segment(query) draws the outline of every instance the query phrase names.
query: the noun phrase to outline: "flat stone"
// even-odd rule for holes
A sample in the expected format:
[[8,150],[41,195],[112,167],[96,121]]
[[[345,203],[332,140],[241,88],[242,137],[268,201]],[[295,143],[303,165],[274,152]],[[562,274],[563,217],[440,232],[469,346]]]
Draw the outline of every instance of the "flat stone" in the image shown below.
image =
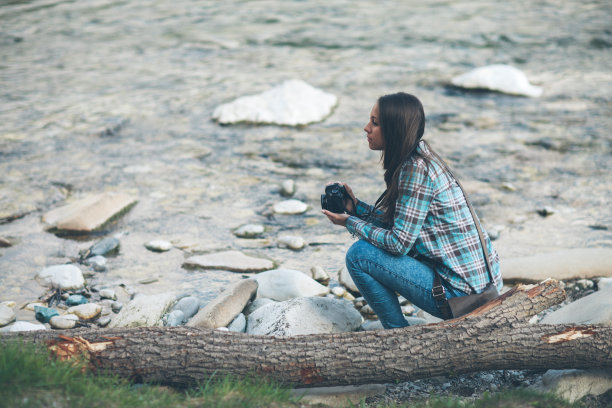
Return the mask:
[[452,85],[463,88],[470,89],[486,89],[513,95],[527,96],[532,97],[539,97],[542,93],[542,88],[530,84],[525,74],[516,68],[508,65],[500,64],[495,64],[477,68],[456,77],[451,80]]
[[285,125],[292,126],[304,125],[322,120],[331,113],[338,101],[336,96],[319,90],[300,80],[290,80],[284,82],[280,85],[260,94],[240,97],[229,103],[221,105],[213,111],[213,119],[222,124],[229,124],[242,122]]
[[343,266],[339,272],[338,274],[339,276],[339,283],[349,290],[350,291],[354,293],[359,293],[359,290],[355,284],[346,266]]
[[545,316],[540,322],[542,324],[563,324],[568,323],[584,325],[589,324],[599,324],[612,325],[612,288],[604,288],[564,306]]
[[187,259],[184,264],[187,267],[199,267],[205,269],[215,269],[226,270],[236,272],[256,272],[268,270],[274,268],[274,263],[267,259],[248,256],[238,251],[226,251],[223,252],[194,256]]
[[136,203],[136,200],[126,194],[107,192],[101,194],[90,196],[67,205],[50,211],[43,215],[42,221],[51,227],[59,230],[80,231],[88,232],[96,230],[102,226],[112,218],[127,210]]
[[120,242],[118,238],[114,237],[107,237],[93,244],[89,249],[87,254],[88,258],[90,257],[103,256],[110,254],[114,254],[118,252],[120,248]]
[[3,327],[16,320],[16,315],[12,308],[9,307],[5,305],[0,305],[0,327]]
[[113,328],[116,327],[158,327],[163,326],[162,318],[172,306],[175,302],[176,297],[172,292],[152,295],[138,295],[125,306],[121,310],[119,314],[112,320],[109,326]]
[[93,303],[84,304],[75,306],[68,308],[67,312],[73,314],[77,315],[80,319],[87,320],[91,320],[101,314],[102,308],[100,305]]
[[212,329],[227,326],[245,307],[248,302],[254,297],[258,287],[257,281],[253,279],[246,279],[234,283],[214,299],[202,308],[198,312],[187,324],[187,326]]
[[64,265],[56,265],[45,268],[36,275],[38,279],[43,281],[45,285],[63,290],[77,290],[83,288],[85,283],[83,275],[81,271],[77,266],[68,264]]
[[354,308],[351,302],[341,299],[322,297],[301,297],[285,301],[268,304],[256,310],[248,316],[246,333],[257,335],[269,335],[279,337],[286,337],[309,334],[348,332],[358,329],[362,322],[362,317]]
[[48,330],[43,324],[37,323],[32,323],[24,321],[16,321],[15,323],[2,329],[2,331],[12,332],[29,331],[44,330]]
[[235,235],[242,238],[255,238],[261,236],[265,231],[265,226],[258,224],[246,224],[241,226],[233,232]]
[[299,250],[303,249],[306,245],[305,241],[302,237],[290,235],[283,235],[278,237],[278,242],[279,246],[288,248],[294,250]]
[[145,247],[149,250],[155,252],[164,252],[168,251],[173,248],[173,244],[170,242],[162,240],[154,240],[149,242],[145,243]]
[[385,394],[386,389],[386,385],[382,384],[364,384],[366,385],[350,386],[320,387],[310,388],[296,388],[290,391],[293,397],[300,398],[300,400],[310,404],[320,404],[331,407],[360,406],[361,401],[368,397]]
[[585,370],[577,369],[569,369],[567,370],[548,370],[542,377],[542,383],[531,387],[540,391],[553,393],[567,400],[572,403],[587,395],[601,395],[612,389],[612,370],[598,369],[589,369]]
[[288,269],[277,269],[257,274],[252,278],[259,283],[259,287],[257,291],[257,298],[267,298],[279,301],[282,301],[298,297],[319,296],[324,296],[330,292],[329,288],[320,284],[305,274],[299,271]]
[[305,213],[309,209],[308,205],[298,200],[294,199],[290,199],[276,203],[273,207],[273,211],[278,214],[291,215],[296,215]]
[[502,265],[502,277],[505,282],[516,282],[537,283],[549,278],[560,280],[569,280],[583,278],[591,279],[597,277],[612,277],[612,248],[583,248],[581,249],[569,249],[561,251],[517,258],[505,259]]

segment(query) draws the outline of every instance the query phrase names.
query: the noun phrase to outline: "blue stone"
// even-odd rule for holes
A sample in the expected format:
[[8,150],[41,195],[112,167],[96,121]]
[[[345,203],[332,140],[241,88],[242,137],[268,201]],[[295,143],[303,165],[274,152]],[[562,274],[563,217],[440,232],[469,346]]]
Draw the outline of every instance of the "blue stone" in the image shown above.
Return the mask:
[[48,323],[52,316],[59,316],[59,314],[57,310],[51,308],[40,306],[35,306],[34,308],[35,312],[35,316],[37,320],[43,323]]
[[67,306],[74,306],[82,304],[88,303],[88,299],[81,295],[70,295],[66,300],[65,302]]

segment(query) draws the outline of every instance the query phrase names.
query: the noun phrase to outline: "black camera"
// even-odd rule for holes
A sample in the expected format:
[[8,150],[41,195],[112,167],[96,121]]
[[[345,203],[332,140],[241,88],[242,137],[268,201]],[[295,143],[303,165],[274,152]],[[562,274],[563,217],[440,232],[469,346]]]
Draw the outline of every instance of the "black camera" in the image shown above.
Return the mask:
[[321,194],[321,204],[322,208],[331,212],[339,214],[345,213],[345,199],[350,197],[345,188],[342,184],[338,183],[334,183],[326,186],[325,190],[325,194]]

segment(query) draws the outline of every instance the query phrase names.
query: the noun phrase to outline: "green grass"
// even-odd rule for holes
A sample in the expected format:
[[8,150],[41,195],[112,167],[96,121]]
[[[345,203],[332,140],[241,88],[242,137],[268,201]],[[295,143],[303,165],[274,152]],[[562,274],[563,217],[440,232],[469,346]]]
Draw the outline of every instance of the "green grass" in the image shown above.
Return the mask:
[[132,384],[128,381],[111,375],[96,375],[82,370],[82,365],[58,361],[50,357],[45,349],[37,346],[13,343],[0,344],[0,407],[55,407],[59,408],[138,407],[272,407],[296,407],[300,405],[297,400],[292,398],[289,390],[280,386],[263,380],[222,378],[208,382],[189,390],[178,390],[163,386]]
[[[93,374],[84,370],[82,364],[63,362],[51,358],[45,348],[29,344],[0,342],[0,407],[112,408],[159,407],[211,407],[228,408],[271,407],[275,408],[306,407],[307,403],[291,397],[289,389],[262,379],[237,379],[229,377],[214,378],[189,390],[179,390],[163,386],[135,384],[108,374]],[[433,396],[426,400],[406,404],[372,403],[369,408],[426,408],[575,408],[586,406],[580,403],[572,404],[551,394],[545,394],[523,389],[485,395],[477,401],[465,399]],[[363,401],[354,407],[367,407]]]

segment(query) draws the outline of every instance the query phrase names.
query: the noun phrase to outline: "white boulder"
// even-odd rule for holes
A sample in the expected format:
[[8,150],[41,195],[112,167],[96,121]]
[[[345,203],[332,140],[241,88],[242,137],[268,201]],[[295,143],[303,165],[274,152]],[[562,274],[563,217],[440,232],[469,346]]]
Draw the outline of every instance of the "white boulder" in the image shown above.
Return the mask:
[[56,265],[45,268],[37,274],[37,278],[43,281],[47,285],[54,288],[58,288],[62,290],[75,290],[83,288],[85,282],[81,270],[75,265],[66,264],[64,265]]
[[298,297],[319,296],[323,296],[329,293],[329,288],[324,286],[300,271],[288,269],[276,269],[257,274],[252,278],[258,282],[257,298],[268,298],[278,301],[282,301]]
[[285,337],[310,334],[347,332],[356,330],[362,324],[362,317],[349,301],[324,297],[301,297],[282,302],[271,303],[256,310],[248,316],[246,333],[257,335],[269,335],[279,337]]
[[171,293],[164,293],[153,295],[138,295],[125,306],[121,310],[119,314],[111,321],[110,327],[156,327],[163,326],[162,318],[175,301],[175,295]]
[[229,103],[221,105],[215,109],[212,116],[214,120],[222,124],[229,124],[242,122],[298,126],[320,121],[329,115],[338,102],[336,96],[315,88],[300,80],[288,80],[278,86],[259,94],[240,97]]
[[568,323],[575,324],[599,324],[612,325],[612,287],[608,287],[574,301],[547,315],[539,322],[542,324],[564,324]]
[[542,88],[530,84],[525,74],[516,68],[508,65],[500,64],[495,64],[477,68],[456,77],[451,80],[452,85],[463,88],[472,89],[487,89],[508,94],[535,97],[541,96],[542,92]]
[[274,267],[273,261],[267,259],[248,256],[238,251],[225,251],[221,252],[203,255],[192,256],[185,261],[185,266],[190,267],[198,267],[206,269],[213,269],[226,270],[236,272],[258,272],[268,270]]

